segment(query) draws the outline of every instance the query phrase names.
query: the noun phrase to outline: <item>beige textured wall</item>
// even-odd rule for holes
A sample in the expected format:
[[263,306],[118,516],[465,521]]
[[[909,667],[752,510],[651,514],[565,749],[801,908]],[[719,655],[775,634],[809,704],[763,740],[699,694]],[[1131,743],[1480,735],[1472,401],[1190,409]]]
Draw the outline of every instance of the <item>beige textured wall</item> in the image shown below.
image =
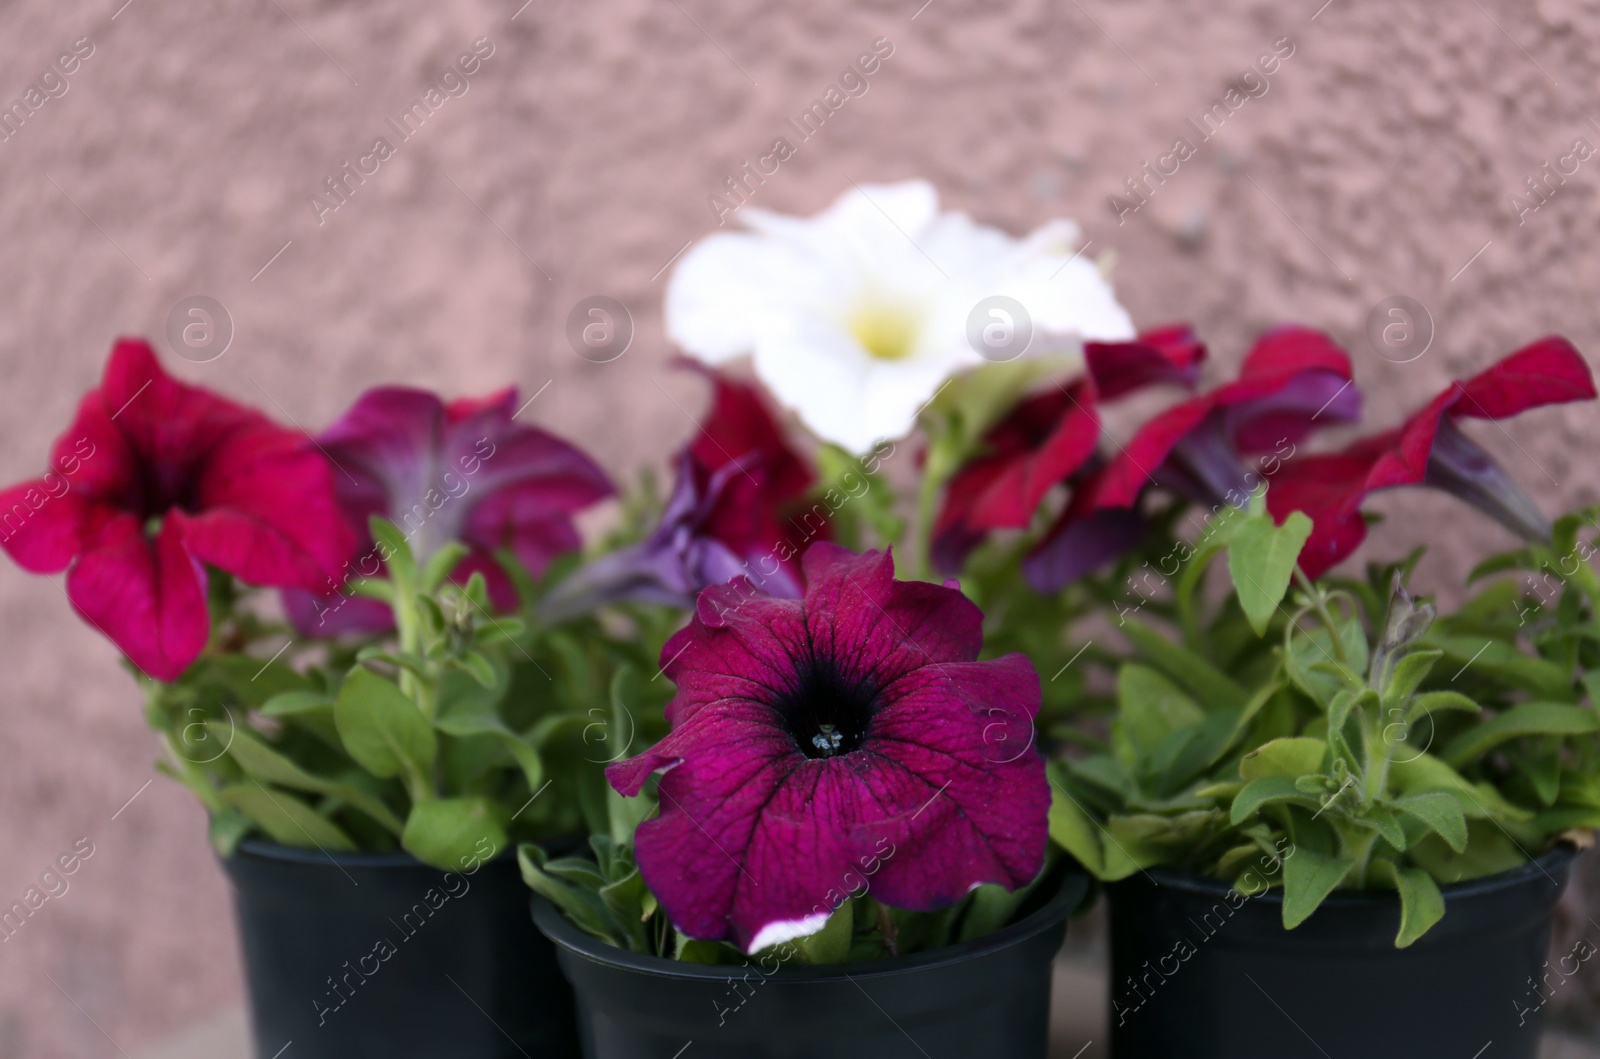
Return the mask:
[[[1059,213],[1081,219],[1095,251],[1116,250],[1120,291],[1141,324],[1192,318],[1230,364],[1251,332],[1290,317],[1328,328],[1351,345],[1381,421],[1428,397],[1445,379],[1550,329],[1600,350],[1594,309],[1597,158],[1582,162],[1544,207],[1518,217],[1509,197],[1581,138],[1600,145],[1596,83],[1600,5],[1565,0],[1444,2],[1096,0],[995,3],[675,0],[447,0],[128,0],[0,2],[0,102],[17,100],[80,37],[94,52],[0,150],[0,479],[33,474],[119,331],[161,336],[171,306],[195,293],[221,300],[237,331],[227,355],[181,374],[317,428],[368,383],[393,379],[458,392],[551,385],[526,415],[584,442],[618,473],[661,455],[687,432],[697,387],[666,370],[656,272],[713,221],[705,200],[879,36],[895,45],[881,72],[759,190],[761,205],[809,213],[856,181],[928,176],[954,205],[1018,231]],[[0,568],[0,903],[9,904],[81,837],[95,846],[70,887],[0,948],[0,1056],[107,1056],[227,1002],[240,990],[225,886],[204,844],[202,813],[164,779],[143,788],[156,750],[112,649],[70,617],[58,586]],[[1488,432],[1488,441],[1551,503],[1595,498],[1592,410],[1566,409]],[[630,305],[639,331],[628,355],[604,367],[579,360],[562,338],[569,307],[595,293]],[[1427,355],[1401,366],[1379,358],[1361,338],[1369,308],[1397,293],[1422,301],[1438,328]],[[384,127],[481,36],[495,49],[470,85],[403,143]],[[1187,128],[1281,38],[1294,52],[1207,143]],[[1184,136],[1200,147],[1142,208],[1119,222],[1107,198]],[[397,153],[319,225],[309,197],[384,135]],[[1442,538],[1458,512],[1445,501],[1396,506],[1387,542]],[[1497,532],[1464,520],[1474,546]]]

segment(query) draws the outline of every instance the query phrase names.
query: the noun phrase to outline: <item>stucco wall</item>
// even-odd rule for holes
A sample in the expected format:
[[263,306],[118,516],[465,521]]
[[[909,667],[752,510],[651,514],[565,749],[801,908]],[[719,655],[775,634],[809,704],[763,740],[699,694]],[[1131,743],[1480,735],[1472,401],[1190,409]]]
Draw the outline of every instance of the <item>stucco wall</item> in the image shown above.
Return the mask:
[[[809,213],[858,181],[928,176],[955,206],[1018,231],[1056,214],[1080,218],[1096,252],[1116,250],[1118,289],[1140,323],[1193,319],[1229,365],[1254,331],[1290,317],[1327,328],[1351,346],[1380,422],[1524,339],[1558,329],[1588,352],[1600,347],[1594,304],[1597,156],[1521,217],[1509,198],[1582,139],[1600,145],[1595,93],[1600,5],[1565,0],[1385,3],[1138,0],[983,4],[958,0],[741,4],[720,0],[443,0],[387,4],[328,0],[73,0],[0,3],[0,103],[20,98],[81,37],[94,49],[0,150],[0,480],[35,473],[118,332],[162,336],[171,307],[191,294],[220,300],[236,331],[226,355],[180,372],[315,429],[367,384],[389,379],[456,392],[550,385],[525,416],[582,441],[618,473],[661,455],[687,433],[700,393],[669,370],[659,322],[660,269],[714,221],[706,199],[879,37],[895,49],[869,83],[758,190],[760,205]],[[156,748],[112,648],[70,616],[58,584],[0,568],[0,903],[10,904],[81,837],[95,847],[64,893],[0,947],[0,1056],[108,1055],[226,1002],[240,991],[225,885],[204,844],[202,813],[167,780],[145,785]],[[1596,499],[1593,410],[1567,408],[1479,433],[1550,505]],[[572,304],[601,293],[631,307],[638,336],[620,361],[596,366],[573,355],[562,334]],[[1378,356],[1362,337],[1371,307],[1394,294],[1422,302],[1438,332],[1426,354],[1404,365]],[[1448,553],[1458,524],[1476,547],[1497,537],[1443,500],[1390,500],[1383,547],[1429,539]],[[465,92],[404,141],[386,127],[480,37],[494,47]],[[385,135],[397,149],[339,210],[317,213],[310,196]],[[1290,53],[1205,142],[1191,126],[1275,44]],[[1119,218],[1107,200],[1185,137],[1196,149],[1143,206]]]

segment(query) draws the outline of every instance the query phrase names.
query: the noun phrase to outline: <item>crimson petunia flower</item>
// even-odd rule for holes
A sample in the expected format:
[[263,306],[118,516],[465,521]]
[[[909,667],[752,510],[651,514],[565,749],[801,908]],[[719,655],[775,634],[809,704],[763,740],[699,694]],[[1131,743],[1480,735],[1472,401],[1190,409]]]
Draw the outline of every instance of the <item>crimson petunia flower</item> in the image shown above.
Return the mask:
[[700,589],[744,574],[772,596],[798,597],[802,591],[799,557],[808,541],[828,538],[828,524],[820,509],[792,512],[814,481],[813,472],[789,444],[756,387],[701,368],[714,385],[713,402],[694,439],[677,455],[675,484],[656,529],[640,543],[597,559],[564,583],[540,608],[548,621],[585,611],[603,602],[624,600],[690,607]]
[[980,663],[982,614],[953,587],[894,580],[890,554],[853,552],[823,541],[803,556],[806,595],[800,600],[771,599],[744,582],[707,588],[699,597],[695,618],[662,649],[663,668],[678,690],[666,712],[673,731],[649,752],[607,768],[608,780],[623,795],[638,795],[651,773],[660,772],[661,815],[637,828],[636,855],[644,880],[678,928],[696,939],[731,939],[748,952],[816,931],[832,909],[828,896],[855,886],[868,859],[881,862],[869,881],[872,895],[889,906],[924,911],[950,906],[981,882],[1016,888],[1034,879],[1044,863],[1049,792],[1042,758],[1030,743],[1041,686],[1031,663],[1019,653]]
[[966,554],[994,529],[1025,527],[1050,489],[1084,468],[1095,454],[1100,435],[1099,403],[1163,381],[1192,385],[1206,349],[1188,325],[1174,325],[1141,334],[1135,341],[1085,344],[1085,377],[1022,401],[982,439],[983,452],[952,477],[934,529],[934,559],[941,570],[958,570]]
[[56,442],[50,474],[0,492],[3,546],[17,563],[32,572],[53,573],[70,568],[65,589],[75,609],[116,643],[136,666],[155,679],[174,681],[203,650],[209,635],[205,563],[259,586],[319,586],[338,571],[354,541],[336,506],[329,466],[304,435],[281,428],[261,414],[166,375],[146,341],[124,338],[114,345],[100,386],[83,397],[72,425]]
[[[572,515],[615,491],[601,467],[576,447],[538,428],[515,423],[517,392],[511,387],[486,397],[445,402],[431,392],[403,387],[381,387],[368,391],[317,439],[336,468],[334,483],[343,512],[365,543],[342,555],[348,575],[376,576],[380,561],[366,529],[371,515],[384,515],[400,528],[420,562],[446,542],[460,541],[472,550],[452,574],[459,580],[479,570],[485,574],[495,606],[513,610],[518,602],[514,586],[492,554],[505,548],[536,575],[558,554],[578,548],[581,542]],[[287,607],[299,627],[309,633],[380,630],[393,624],[386,605],[333,593],[344,581],[342,576],[319,585],[322,594],[286,593]]]
[[1247,457],[1277,451],[1283,467],[1282,446],[1295,446],[1316,428],[1348,422],[1359,416],[1360,394],[1353,384],[1349,355],[1323,333],[1302,327],[1283,327],[1265,334],[1246,355],[1237,380],[1177,404],[1152,418],[1097,471],[1080,482],[1077,495],[1024,562],[1024,573],[1038,592],[1053,592],[1102,561],[1125,551],[1139,540],[1137,502],[1148,486],[1158,485],[1210,506],[1243,503],[1253,490],[1254,477]]
[[1306,457],[1287,463],[1267,492],[1268,509],[1279,522],[1298,509],[1313,519],[1313,534],[1301,552],[1300,565],[1310,577],[1320,575],[1353,552],[1367,534],[1360,507],[1369,492],[1397,486],[1424,484],[1448,491],[1490,515],[1515,533],[1530,539],[1548,538],[1551,526],[1535,504],[1485,451],[1464,434],[1455,421],[1464,418],[1500,420],[1536,407],[1597,397],[1589,367],[1575,348],[1563,338],[1547,337],[1515,352],[1468,380],[1455,382],[1400,427],[1357,442],[1340,452]]

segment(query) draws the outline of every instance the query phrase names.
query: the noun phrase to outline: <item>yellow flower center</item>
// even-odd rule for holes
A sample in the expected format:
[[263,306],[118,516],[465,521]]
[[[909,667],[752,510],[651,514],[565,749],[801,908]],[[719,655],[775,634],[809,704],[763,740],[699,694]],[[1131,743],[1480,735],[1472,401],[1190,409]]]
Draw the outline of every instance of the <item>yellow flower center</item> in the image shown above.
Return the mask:
[[912,353],[917,334],[918,320],[912,313],[900,307],[880,305],[866,305],[856,312],[849,322],[850,333],[870,356],[876,359],[892,361],[904,359]]

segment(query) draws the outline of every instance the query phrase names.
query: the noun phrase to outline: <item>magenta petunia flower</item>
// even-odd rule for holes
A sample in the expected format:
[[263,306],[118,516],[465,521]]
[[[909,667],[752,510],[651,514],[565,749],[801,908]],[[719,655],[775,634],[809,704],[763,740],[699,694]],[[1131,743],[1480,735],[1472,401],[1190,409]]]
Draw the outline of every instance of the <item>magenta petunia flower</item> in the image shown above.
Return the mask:
[[166,375],[146,341],[124,338],[111,351],[100,387],[83,396],[74,423],[56,442],[50,474],[0,491],[0,542],[19,566],[47,574],[70,568],[65,589],[75,609],[116,643],[136,666],[158,680],[175,680],[204,649],[209,633],[205,563],[254,585],[317,587],[336,575],[354,540],[338,511],[328,465],[305,436],[278,426],[259,413]]
[[[483,571],[496,607],[513,610],[518,604],[515,588],[492,554],[506,548],[536,575],[557,555],[582,543],[571,518],[577,511],[614,493],[608,477],[592,459],[570,444],[538,428],[514,423],[517,394],[513,387],[480,399],[464,399],[446,403],[429,391],[385,386],[368,391],[317,439],[337,469],[334,480],[342,510],[363,541],[344,556],[346,576],[376,576],[382,568],[366,527],[371,515],[385,515],[404,532],[420,562],[450,540],[470,545],[472,552],[453,573],[458,580]],[[286,606],[298,627],[310,634],[387,629],[392,623],[388,606],[336,593],[345,578],[343,574],[318,586],[322,594],[285,593]]]
[[1399,486],[1424,484],[1445,490],[1480,509],[1525,539],[1547,539],[1551,531],[1547,519],[1498,463],[1456,426],[1458,418],[1500,420],[1540,406],[1596,398],[1590,370],[1577,350],[1564,338],[1547,337],[1511,354],[1469,380],[1455,382],[1400,427],[1357,442],[1340,452],[1306,457],[1287,463],[1266,494],[1269,511],[1280,521],[1298,509],[1312,518],[1314,529],[1301,554],[1299,563],[1309,576],[1318,576],[1355,551],[1367,534],[1360,507],[1369,492]]
[[658,525],[643,542],[596,559],[557,588],[541,605],[541,613],[549,622],[589,610],[602,603],[627,600],[688,608],[701,588],[747,575],[769,596],[798,597],[801,593],[800,556],[807,542],[830,537],[821,504],[808,511],[795,511],[814,480],[813,472],[789,444],[756,387],[691,364],[713,383],[713,402],[696,435],[676,457],[676,479]]
[[731,939],[748,953],[816,931],[830,913],[829,894],[853,886],[866,859],[882,860],[870,883],[872,896],[892,907],[924,911],[950,906],[982,882],[1017,888],[1032,880],[1043,866],[1050,796],[1042,758],[1030,743],[1041,687],[1030,661],[1018,654],[980,663],[982,614],[953,587],[895,580],[889,553],[858,554],[824,541],[804,554],[805,597],[798,600],[771,599],[743,580],[702,591],[694,619],[663,648],[663,669],[679,689],[667,712],[673,731],[646,754],[608,767],[607,776],[619,793],[636,796],[652,773],[661,772],[661,815],[637,828],[636,856],[645,881],[677,927],[694,938]]
[[1119,343],[1088,342],[1085,346],[1085,375],[1069,384],[1042,392],[1019,403],[983,439],[981,453],[953,476],[935,524],[933,549],[936,565],[945,571],[958,570],[967,553],[994,529],[1025,527],[1049,490],[1084,470],[1096,453],[1100,435],[1098,404],[1163,381],[1192,386],[1206,349],[1188,325],[1173,325],[1140,334],[1136,340]]

